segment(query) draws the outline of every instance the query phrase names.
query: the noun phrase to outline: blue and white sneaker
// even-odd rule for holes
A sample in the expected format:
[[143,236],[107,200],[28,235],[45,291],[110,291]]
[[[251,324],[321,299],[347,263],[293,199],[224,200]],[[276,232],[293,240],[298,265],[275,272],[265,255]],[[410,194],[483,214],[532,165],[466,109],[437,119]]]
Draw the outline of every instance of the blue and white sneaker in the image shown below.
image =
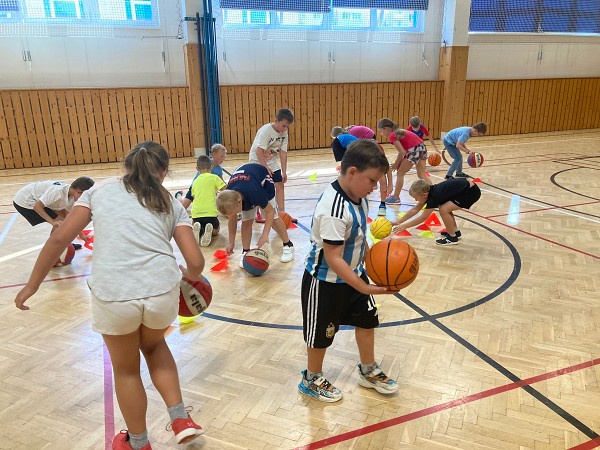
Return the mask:
[[392,196],[390,196],[386,198],[385,203],[389,205],[400,205],[401,203],[400,199],[398,199]]
[[385,204],[381,204],[378,209],[378,216],[386,216],[387,209]]
[[378,365],[370,372],[367,374],[363,374],[360,363],[358,364],[359,380],[359,385],[360,385],[366,388],[373,388],[378,392],[384,394],[391,394],[397,391],[399,387],[396,381],[387,377]]
[[311,380],[306,380],[306,370],[301,371],[302,379],[298,385],[298,389],[301,394],[313,397],[319,401],[328,402],[334,402],[339,401],[342,397],[341,391],[335,387],[325,378],[321,376]]

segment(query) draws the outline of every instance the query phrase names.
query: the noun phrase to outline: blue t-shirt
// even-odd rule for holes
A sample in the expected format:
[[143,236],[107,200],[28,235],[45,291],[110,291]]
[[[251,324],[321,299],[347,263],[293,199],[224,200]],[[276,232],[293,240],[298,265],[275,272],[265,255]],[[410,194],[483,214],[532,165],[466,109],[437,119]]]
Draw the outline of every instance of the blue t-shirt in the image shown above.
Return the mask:
[[270,200],[275,197],[275,186],[273,181],[267,170],[262,164],[250,163],[241,166],[233,172],[227,186],[227,189],[239,192],[242,196],[242,210],[247,211],[252,209],[257,206],[265,208]]
[[344,133],[339,135],[338,134],[337,138],[342,146],[346,149],[350,143],[359,139],[354,136],[350,134]]
[[467,126],[463,127],[456,128],[450,131],[445,135],[444,140],[449,142],[450,144],[455,145],[459,142],[466,143],[471,136],[471,127]]

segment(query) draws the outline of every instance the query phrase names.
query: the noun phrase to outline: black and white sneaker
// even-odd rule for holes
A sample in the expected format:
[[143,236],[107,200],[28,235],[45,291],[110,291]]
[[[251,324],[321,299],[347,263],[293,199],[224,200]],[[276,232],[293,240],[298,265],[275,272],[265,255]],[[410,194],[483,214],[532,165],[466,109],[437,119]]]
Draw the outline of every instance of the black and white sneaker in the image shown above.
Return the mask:
[[461,172],[462,173],[456,173],[456,175],[455,176],[459,178],[466,178],[469,176],[465,173]]
[[435,243],[438,245],[457,245],[459,242],[457,237],[447,236],[436,240]]
[[[460,241],[462,235],[460,230],[456,230],[455,233],[456,239],[457,237]],[[445,231],[440,233],[442,237],[450,237],[449,233]]]

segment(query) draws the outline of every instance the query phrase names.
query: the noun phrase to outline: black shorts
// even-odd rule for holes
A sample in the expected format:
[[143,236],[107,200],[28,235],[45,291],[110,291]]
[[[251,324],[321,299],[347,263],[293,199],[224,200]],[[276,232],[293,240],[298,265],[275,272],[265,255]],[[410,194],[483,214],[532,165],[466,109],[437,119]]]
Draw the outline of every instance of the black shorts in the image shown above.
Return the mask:
[[280,169],[273,172],[271,177],[274,183],[278,183],[283,182],[282,172],[281,169]]
[[201,227],[200,231],[200,235],[201,237],[204,233],[204,229],[205,231],[206,224],[210,223],[213,227],[213,230],[218,230],[220,227],[220,223],[217,217],[202,217],[198,218],[193,218],[193,223],[200,223]]
[[342,145],[339,140],[340,139],[335,138],[331,145],[333,151],[334,157],[336,162],[340,162],[342,159],[346,151],[346,148],[342,146]]
[[[345,283],[332,283],[318,280],[305,270],[301,287],[301,296],[303,316],[303,330],[304,340],[310,348],[327,348],[332,344],[335,333],[339,331],[340,325],[348,325],[368,329],[376,328],[379,324],[376,303],[372,296],[360,293],[352,287]],[[365,282],[369,282],[364,272],[361,277]]]
[[[47,223],[47,221],[38,214],[35,210],[22,207],[13,202],[13,204],[16,210],[33,226],[43,223]],[[48,208],[44,208],[44,210],[52,219],[56,219],[58,216],[56,212]]]
[[468,209],[475,203],[479,200],[481,196],[481,192],[478,186],[475,183],[473,186],[463,191],[451,200],[449,200],[458,206],[464,209]]

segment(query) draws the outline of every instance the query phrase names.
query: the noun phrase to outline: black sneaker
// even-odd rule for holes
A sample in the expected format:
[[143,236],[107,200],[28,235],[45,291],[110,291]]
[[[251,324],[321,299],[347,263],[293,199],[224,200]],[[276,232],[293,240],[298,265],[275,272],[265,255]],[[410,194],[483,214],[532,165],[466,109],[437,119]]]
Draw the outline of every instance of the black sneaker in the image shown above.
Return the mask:
[[436,240],[435,243],[438,245],[457,245],[459,242],[457,237],[447,236]]
[[82,244],[74,243],[73,244],[75,250],[80,250],[82,248]]
[[450,175],[446,175],[445,178],[445,180],[453,179],[454,177]]
[[462,172],[460,173],[456,173],[456,177],[463,178],[467,178],[468,176],[468,175]]
[[[456,230],[455,233],[455,237],[459,239],[460,240],[462,235],[460,230]],[[442,237],[450,237],[449,233],[445,231],[440,233]]]

